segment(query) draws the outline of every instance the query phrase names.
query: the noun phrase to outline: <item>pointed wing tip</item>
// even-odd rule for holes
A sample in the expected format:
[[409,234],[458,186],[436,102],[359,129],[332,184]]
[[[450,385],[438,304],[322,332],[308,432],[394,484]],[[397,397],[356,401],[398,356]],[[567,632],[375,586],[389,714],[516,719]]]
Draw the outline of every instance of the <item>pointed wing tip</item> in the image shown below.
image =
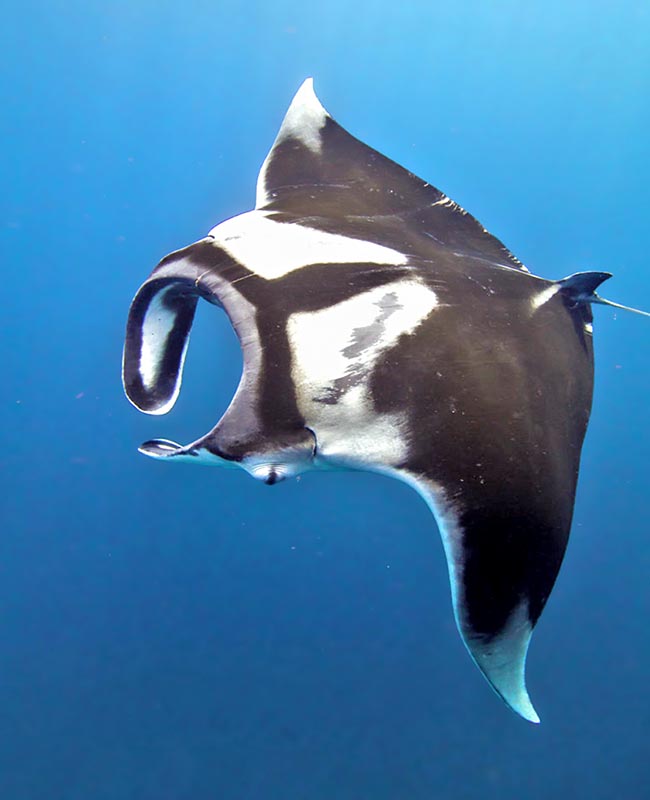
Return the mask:
[[526,659],[532,633],[532,628],[526,620],[526,606],[523,605],[512,614],[508,625],[500,635],[493,638],[490,644],[480,643],[464,632],[462,626],[457,623],[461,638],[474,662],[492,689],[510,709],[524,719],[534,724],[540,724],[540,718],[531,701],[527,690],[525,677]]
[[518,712],[523,718],[530,722],[534,724],[540,724],[541,720],[539,716],[530,702],[528,700],[528,709],[526,713]]
[[[515,658],[499,664],[491,663],[492,659],[485,659],[481,653],[470,650],[470,653],[489,684],[510,709],[527,721],[536,724],[540,724],[540,719],[530,699],[525,682],[525,650],[522,656],[518,654]],[[528,641],[523,645],[527,649]]]
[[514,712],[531,723],[539,724],[540,719],[528,695],[525,672],[527,655],[532,633],[532,626],[528,618],[528,605],[525,601],[512,613],[508,622],[501,632],[488,642],[472,641],[472,637],[467,637],[461,630],[461,634],[473,659],[493,689]]
[[314,85],[314,81],[313,77],[307,77],[302,83],[294,96],[290,107],[294,105],[294,104],[316,106],[322,110],[322,106],[315,92]]
[[304,136],[305,130],[314,126],[318,132],[329,115],[321,103],[314,90],[314,82],[312,77],[308,77],[303,82],[294,96],[286,113],[280,132],[279,139],[283,134],[296,136],[301,139],[301,132]]
[[541,721],[531,701],[525,686],[522,686],[515,696],[507,696],[503,694],[497,689],[497,691],[508,706],[516,713],[524,719],[534,724],[539,724]]
[[489,684],[510,709],[527,721],[536,724],[540,724],[540,719],[530,699],[525,682],[525,656],[506,665],[496,667],[485,662],[479,654],[470,650],[470,653]]
[[315,154],[320,154],[322,145],[321,131],[330,116],[317,97],[313,87],[313,78],[308,77],[303,82],[294,96],[285,115],[277,136],[261,168],[258,176],[256,192],[256,209],[264,208],[269,200],[269,188],[267,184],[267,177],[278,151],[278,147],[288,139],[294,139]]
[[313,89],[314,80],[313,76],[309,76],[305,78],[300,86],[298,91],[309,91],[314,92],[314,87]]

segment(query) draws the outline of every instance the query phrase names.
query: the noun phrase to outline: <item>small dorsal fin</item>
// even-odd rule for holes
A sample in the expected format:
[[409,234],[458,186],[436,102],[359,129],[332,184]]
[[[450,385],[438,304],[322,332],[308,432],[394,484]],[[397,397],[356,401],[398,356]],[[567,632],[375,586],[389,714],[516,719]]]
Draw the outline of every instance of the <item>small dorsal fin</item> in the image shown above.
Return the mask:
[[650,317],[650,313],[614,302],[601,297],[596,293],[596,289],[606,280],[612,277],[612,273],[596,271],[577,272],[559,281],[562,293],[569,297],[576,305],[588,303],[600,304]]
[[360,236],[368,236],[364,226],[381,219],[383,229],[389,229],[391,219],[401,232],[401,240],[419,243],[413,246],[414,253],[435,246],[479,258],[498,265],[527,270],[499,240],[494,237],[473,217],[439,190],[351,135],[335,121],[323,107],[314,92],[312,79],[307,79],[296,94],[287,112],[275,141],[260,170],[257,186],[256,209],[288,215],[302,219],[325,218],[343,228],[357,229]]
[[573,274],[557,282],[561,287],[561,291],[566,295],[574,299],[576,303],[587,302],[591,302],[597,288],[605,281],[612,277],[612,273],[597,271],[586,271]]

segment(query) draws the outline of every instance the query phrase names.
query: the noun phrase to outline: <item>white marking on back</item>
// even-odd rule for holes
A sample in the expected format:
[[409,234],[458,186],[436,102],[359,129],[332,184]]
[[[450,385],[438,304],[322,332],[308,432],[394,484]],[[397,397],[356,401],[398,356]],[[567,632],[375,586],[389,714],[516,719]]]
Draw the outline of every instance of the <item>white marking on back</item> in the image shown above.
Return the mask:
[[531,299],[531,306],[534,312],[554,297],[559,292],[561,288],[559,284],[552,284],[540,292]]
[[295,138],[316,155],[320,155],[322,148],[322,140],[320,132],[329,116],[314,92],[312,78],[308,78],[303,83],[294,97],[285,116],[275,141],[261,168],[258,176],[256,198],[256,208],[262,208],[269,200],[266,184],[266,175],[269,163],[273,160],[275,148],[287,138]]
[[274,220],[263,211],[251,211],[225,221],[211,230],[209,234],[215,242],[237,261],[256,274],[266,279],[275,279],[311,264],[326,263],[367,263],[401,265],[408,263],[406,255],[390,248],[362,240],[325,232],[299,224]]
[[382,354],[395,345],[401,335],[412,333],[439,303],[435,293],[417,280],[403,280],[373,289],[316,312],[302,312],[291,315],[287,327],[292,353],[292,373],[299,410],[317,438],[319,458],[334,465],[362,468],[396,465],[408,455],[407,419],[404,412],[376,413],[370,386],[373,371]]

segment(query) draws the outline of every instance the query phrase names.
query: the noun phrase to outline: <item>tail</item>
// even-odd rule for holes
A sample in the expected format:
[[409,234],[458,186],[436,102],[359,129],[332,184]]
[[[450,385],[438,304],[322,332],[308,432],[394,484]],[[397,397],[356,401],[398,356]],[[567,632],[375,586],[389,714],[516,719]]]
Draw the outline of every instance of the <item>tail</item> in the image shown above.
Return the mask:
[[650,317],[650,313],[645,311],[620,304],[601,297],[595,291],[604,281],[612,277],[612,273],[602,272],[578,272],[557,282],[561,288],[561,292],[567,296],[577,305],[588,303],[593,304],[599,304],[635,313],[643,316]]

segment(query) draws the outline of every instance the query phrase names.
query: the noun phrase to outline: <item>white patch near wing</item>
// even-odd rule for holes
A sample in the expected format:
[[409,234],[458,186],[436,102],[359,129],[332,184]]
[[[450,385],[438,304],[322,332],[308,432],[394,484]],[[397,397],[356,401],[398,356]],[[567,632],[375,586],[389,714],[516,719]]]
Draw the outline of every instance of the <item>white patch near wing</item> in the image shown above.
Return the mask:
[[268,165],[273,160],[275,148],[287,138],[293,138],[299,141],[313,153],[319,156],[322,148],[322,141],[320,133],[329,115],[318,99],[313,88],[313,79],[308,78],[303,83],[294,97],[272,147],[261,168],[258,176],[256,198],[256,208],[261,208],[267,203],[269,199],[266,187],[266,176]]
[[360,294],[320,311],[295,313],[289,318],[287,328],[292,354],[292,373],[299,409],[316,436],[320,463],[367,469],[395,465],[404,460],[408,451],[406,417],[402,412],[376,413],[371,393],[371,377],[379,358],[396,343],[401,335],[412,333],[439,303],[435,293],[416,279],[391,283]]
[[528,604],[524,601],[513,613],[499,636],[495,637],[488,643],[468,643],[468,648],[476,663],[493,687],[509,706],[524,718],[533,723],[539,723],[540,719],[531,702],[526,688],[525,677],[526,657],[532,634],[528,611]]
[[[176,315],[172,310],[165,306],[165,299],[166,295],[175,291],[175,286],[168,286],[156,294],[152,299],[147,309],[143,322],[141,332],[141,344],[139,370],[143,385],[149,391],[155,386],[158,380],[163,359],[167,349],[167,340],[173,329],[176,319]],[[173,394],[165,404],[149,413],[157,415],[162,415],[168,412],[176,402],[180,389],[182,372],[189,341],[189,334],[185,340]]]
[[531,306],[534,312],[550,300],[560,291],[561,287],[559,284],[552,284],[531,298]]
[[441,537],[447,561],[455,620],[462,639],[469,653],[491,686],[514,711],[530,722],[539,724],[540,720],[531,702],[526,688],[525,677],[526,657],[532,633],[527,603],[522,603],[512,614],[506,625],[499,635],[486,642],[479,637],[472,637],[466,624],[462,586],[464,557],[462,544],[463,532],[458,521],[460,515],[456,512],[443,487],[429,479],[400,470],[393,470],[386,473],[403,481],[416,490],[425,501],[435,518]]
[[251,211],[225,221],[211,230],[209,234],[219,246],[246,268],[266,279],[275,279],[311,264],[326,263],[336,264],[355,263],[370,263],[396,265],[407,264],[407,257],[398,251],[367,241],[325,232],[298,224],[273,220],[263,211]]

